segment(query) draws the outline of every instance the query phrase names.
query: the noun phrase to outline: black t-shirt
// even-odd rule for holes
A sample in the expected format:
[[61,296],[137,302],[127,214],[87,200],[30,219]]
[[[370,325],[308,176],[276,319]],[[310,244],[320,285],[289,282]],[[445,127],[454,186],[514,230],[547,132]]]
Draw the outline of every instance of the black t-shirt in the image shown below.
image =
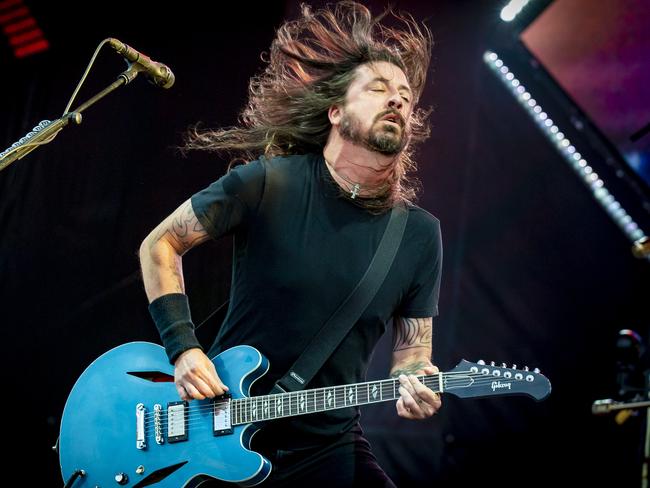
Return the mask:
[[[234,168],[207,188],[192,196],[191,201],[195,214],[210,235],[216,239],[226,235],[234,235],[234,252],[229,309],[215,341],[207,355],[211,357],[228,348],[242,344],[254,346],[270,360],[270,371],[254,384],[254,394],[268,393],[275,381],[285,374],[318,330],[349,294],[365,272],[386,228],[390,214],[375,215],[341,197],[320,153],[258,160]],[[382,286],[355,326],[307,387],[312,388],[362,382],[373,350],[392,316],[413,317],[429,317],[437,315],[442,255],[439,220],[418,206],[408,205],[409,216],[403,238],[394,261]],[[261,432],[282,432],[283,439],[300,438],[318,439],[347,431],[355,425],[359,417],[358,408],[345,408],[325,412],[272,421]],[[269,175],[273,173],[274,191],[269,191]]]

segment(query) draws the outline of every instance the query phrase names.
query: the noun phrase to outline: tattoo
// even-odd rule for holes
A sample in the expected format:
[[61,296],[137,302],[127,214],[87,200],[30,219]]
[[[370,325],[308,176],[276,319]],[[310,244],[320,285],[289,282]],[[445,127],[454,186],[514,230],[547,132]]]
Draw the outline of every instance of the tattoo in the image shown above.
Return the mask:
[[412,363],[402,368],[391,371],[391,377],[397,377],[402,374],[408,375],[412,375],[421,370],[425,367],[430,365],[430,363],[423,362],[418,362]]
[[431,348],[432,330],[432,318],[412,318],[394,317],[394,331],[393,350],[394,352],[408,349],[425,347],[426,348]]
[[207,238],[208,234],[198,220],[191,206],[191,204],[188,200],[183,206],[180,212],[173,218],[170,233],[175,240],[180,243],[185,252],[195,245],[203,241]]
[[178,253],[182,255],[193,247],[209,239],[209,235],[197,218],[192,208],[190,200],[188,200],[170,216],[168,220],[159,229],[150,244],[152,246],[167,233],[174,243]]
[[171,263],[169,268],[171,272],[175,279],[174,282],[175,291],[179,293],[185,293],[184,278],[182,272],[182,264],[179,259],[177,262]]

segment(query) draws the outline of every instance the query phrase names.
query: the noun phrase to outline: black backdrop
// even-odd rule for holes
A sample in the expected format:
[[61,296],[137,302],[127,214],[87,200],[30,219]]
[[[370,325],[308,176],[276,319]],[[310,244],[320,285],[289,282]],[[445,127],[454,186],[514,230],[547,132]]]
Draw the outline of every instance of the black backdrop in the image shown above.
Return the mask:
[[[593,417],[589,410],[594,399],[616,396],[615,343],[618,329],[631,328],[647,334],[649,263],[634,259],[622,234],[482,61],[482,53],[496,43],[504,28],[497,17],[501,2],[439,1],[432,5],[396,2],[432,27],[436,44],[423,104],[432,106],[432,136],[419,153],[420,176],[424,189],[419,203],[442,221],[445,256],[439,318],[434,321],[434,360],[443,369],[453,368],[461,358],[540,367],[554,385],[550,398],[540,404],[526,398],[461,400],[446,394],[441,414],[421,423],[397,419],[392,403],[363,408],[363,423],[382,464],[399,485],[463,486],[479,482],[485,486],[537,486],[563,480],[571,486],[602,486],[611,478],[620,487],[640,484],[640,453],[645,429],[640,416],[617,427],[611,417]],[[3,150],[41,120],[59,116],[98,42],[114,36],[172,67],[178,80],[170,91],[158,89],[139,79],[89,109],[81,126],[67,129],[52,142],[0,173],[0,298],[4,314],[5,435],[12,458],[39,468],[20,471],[21,479],[40,480],[42,486],[61,486],[57,456],[51,452],[65,400],[78,375],[98,355],[122,342],[158,339],[147,312],[136,252],[145,235],[183,200],[225,172],[227,160],[198,154],[182,159],[176,148],[186,127],[199,120],[210,126],[233,125],[246,97],[246,81],[262,67],[259,54],[268,47],[280,19],[296,14],[297,4],[284,2],[210,6],[198,2],[120,7],[27,3],[52,45],[47,53],[14,61],[7,46],[0,53],[2,73],[0,136]],[[193,250],[184,260],[187,291],[198,323],[226,299],[229,287],[231,243],[220,240]],[[78,100],[83,101],[110,83],[126,65],[108,48],[100,55]],[[376,352],[370,378],[386,376],[390,337],[384,338]],[[215,333],[207,326],[200,330],[200,338],[208,344]]]

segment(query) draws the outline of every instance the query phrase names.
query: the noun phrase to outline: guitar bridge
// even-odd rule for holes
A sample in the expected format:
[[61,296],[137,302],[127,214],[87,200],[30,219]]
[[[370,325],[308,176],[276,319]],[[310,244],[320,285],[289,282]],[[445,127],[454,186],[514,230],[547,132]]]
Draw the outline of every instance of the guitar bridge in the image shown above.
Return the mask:
[[147,411],[144,404],[140,403],[136,405],[136,448],[139,450],[143,450],[147,448],[146,439],[146,427],[145,419]]
[[225,393],[213,401],[213,436],[220,436],[232,434],[233,431],[231,423],[231,393]]

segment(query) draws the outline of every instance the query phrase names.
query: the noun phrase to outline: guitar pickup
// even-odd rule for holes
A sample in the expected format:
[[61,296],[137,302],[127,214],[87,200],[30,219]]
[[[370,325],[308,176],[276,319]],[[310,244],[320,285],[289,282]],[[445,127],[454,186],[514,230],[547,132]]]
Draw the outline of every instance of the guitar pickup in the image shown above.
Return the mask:
[[188,415],[189,405],[187,401],[169,402],[168,404],[167,411],[167,439],[169,443],[185,441],[188,439]]
[[232,434],[233,431],[231,423],[231,393],[226,393],[216,398],[213,402],[213,436],[220,436]]

